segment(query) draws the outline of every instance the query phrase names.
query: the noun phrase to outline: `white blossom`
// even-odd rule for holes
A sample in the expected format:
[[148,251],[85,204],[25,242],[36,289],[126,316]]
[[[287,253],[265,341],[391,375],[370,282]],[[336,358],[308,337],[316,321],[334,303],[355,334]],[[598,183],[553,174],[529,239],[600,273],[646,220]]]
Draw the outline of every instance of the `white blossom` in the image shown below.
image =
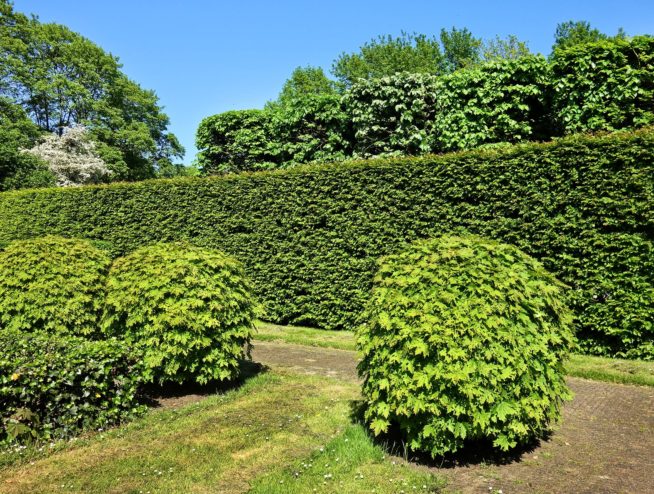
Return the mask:
[[108,176],[112,173],[108,168],[106,164],[96,153],[96,144],[90,137],[87,129],[83,126],[79,125],[73,127],[65,128],[60,136],[55,133],[46,136],[44,140],[32,148],[24,151],[38,157],[46,162],[50,170],[55,175],[57,187],[76,186],[102,182]]

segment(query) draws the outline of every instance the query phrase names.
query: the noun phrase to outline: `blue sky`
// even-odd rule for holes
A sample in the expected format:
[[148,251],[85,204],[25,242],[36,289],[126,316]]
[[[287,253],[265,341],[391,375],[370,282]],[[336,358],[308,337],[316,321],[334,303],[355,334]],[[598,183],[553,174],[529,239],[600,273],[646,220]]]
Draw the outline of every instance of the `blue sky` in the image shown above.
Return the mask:
[[185,163],[190,163],[195,156],[194,137],[196,128],[203,117],[232,109],[259,108],[268,100],[275,98],[284,82],[295,67],[311,64],[329,69],[333,60],[341,53],[354,51],[365,42],[381,34],[398,34],[402,31],[437,34],[441,27],[468,27],[476,36],[485,38],[514,34],[527,41],[532,52],[549,53],[557,23],[569,20],[587,20],[603,32],[613,34],[622,26],[629,35],[654,33],[654,2],[650,0],[594,1],[581,0],[517,1],[385,1],[336,0],[322,2],[278,1],[138,0],[13,0],[17,11],[36,14],[44,21],[64,24],[87,37],[120,58],[125,73],[145,88],[154,89],[171,120],[170,130],[178,136],[187,151]]

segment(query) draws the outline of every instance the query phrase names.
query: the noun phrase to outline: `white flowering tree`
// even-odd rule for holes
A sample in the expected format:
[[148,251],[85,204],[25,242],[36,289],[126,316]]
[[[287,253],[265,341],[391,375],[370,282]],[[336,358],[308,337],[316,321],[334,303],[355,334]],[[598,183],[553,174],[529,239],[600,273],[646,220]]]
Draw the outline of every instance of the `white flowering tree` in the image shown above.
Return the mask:
[[76,186],[103,182],[111,173],[106,164],[96,153],[96,144],[91,138],[88,131],[84,126],[80,125],[64,129],[60,136],[55,133],[48,135],[41,143],[24,152],[32,154],[46,162],[50,170],[54,174],[57,186]]

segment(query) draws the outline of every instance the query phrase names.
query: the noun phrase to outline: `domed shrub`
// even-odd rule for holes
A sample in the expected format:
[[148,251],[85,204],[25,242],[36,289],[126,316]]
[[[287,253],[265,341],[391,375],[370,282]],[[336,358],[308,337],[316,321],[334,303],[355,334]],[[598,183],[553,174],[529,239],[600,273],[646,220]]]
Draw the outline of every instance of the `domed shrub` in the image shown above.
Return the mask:
[[562,361],[573,345],[572,316],[564,304],[563,286],[536,261],[514,247],[474,237],[445,237],[413,243],[405,252],[384,258],[375,279],[372,294],[365,313],[365,323],[358,329],[357,344],[363,356],[358,368],[364,380],[363,391],[366,402],[365,417],[375,435],[387,431],[391,426],[400,427],[411,449],[429,452],[433,457],[458,450],[466,440],[491,439],[495,447],[506,450],[536,437],[558,418],[562,400],[571,397],[564,380]]
[[30,332],[40,330],[52,333],[66,333],[81,336],[94,336],[99,334],[98,321],[102,313],[106,277],[111,261],[107,255],[87,241],[49,236],[43,238],[10,242],[0,253],[0,328]]
[[244,345],[249,345],[255,313],[251,290],[240,264],[223,253],[183,244],[157,244],[141,248],[126,256],[115,261],[108,278],[106,304],[101,328],[108,334],[120,337],[140,349],[143,353],[147,380],[183,382],[191,379],[203,384],[211,380],[227,380],[238,376],[239,361],[244,355]]

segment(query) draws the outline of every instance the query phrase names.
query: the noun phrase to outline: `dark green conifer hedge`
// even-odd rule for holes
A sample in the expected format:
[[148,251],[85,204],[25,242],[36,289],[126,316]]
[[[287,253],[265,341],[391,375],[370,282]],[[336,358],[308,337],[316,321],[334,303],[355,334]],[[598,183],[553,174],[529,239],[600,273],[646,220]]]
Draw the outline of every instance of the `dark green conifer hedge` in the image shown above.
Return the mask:
[[565,138],[548,144],[530,144],[415,158],[388,158],[339,164],[305,166],[287,170],[198,179],[177,179],[88,187],[7,192],[0,194],[0,245],[8,240],[54,234],[108,241],[117,255],[154,242],[180,240],[225,251],[243,262],[270,320],[335,329],[354,326],[368,297],[378,257],[400,250],[406,241],[464,231],[514,245],[542,262],[545,268],[570,287],[567,295],[583,350],[593,354],[654,358],[654,128],[639,131]]

